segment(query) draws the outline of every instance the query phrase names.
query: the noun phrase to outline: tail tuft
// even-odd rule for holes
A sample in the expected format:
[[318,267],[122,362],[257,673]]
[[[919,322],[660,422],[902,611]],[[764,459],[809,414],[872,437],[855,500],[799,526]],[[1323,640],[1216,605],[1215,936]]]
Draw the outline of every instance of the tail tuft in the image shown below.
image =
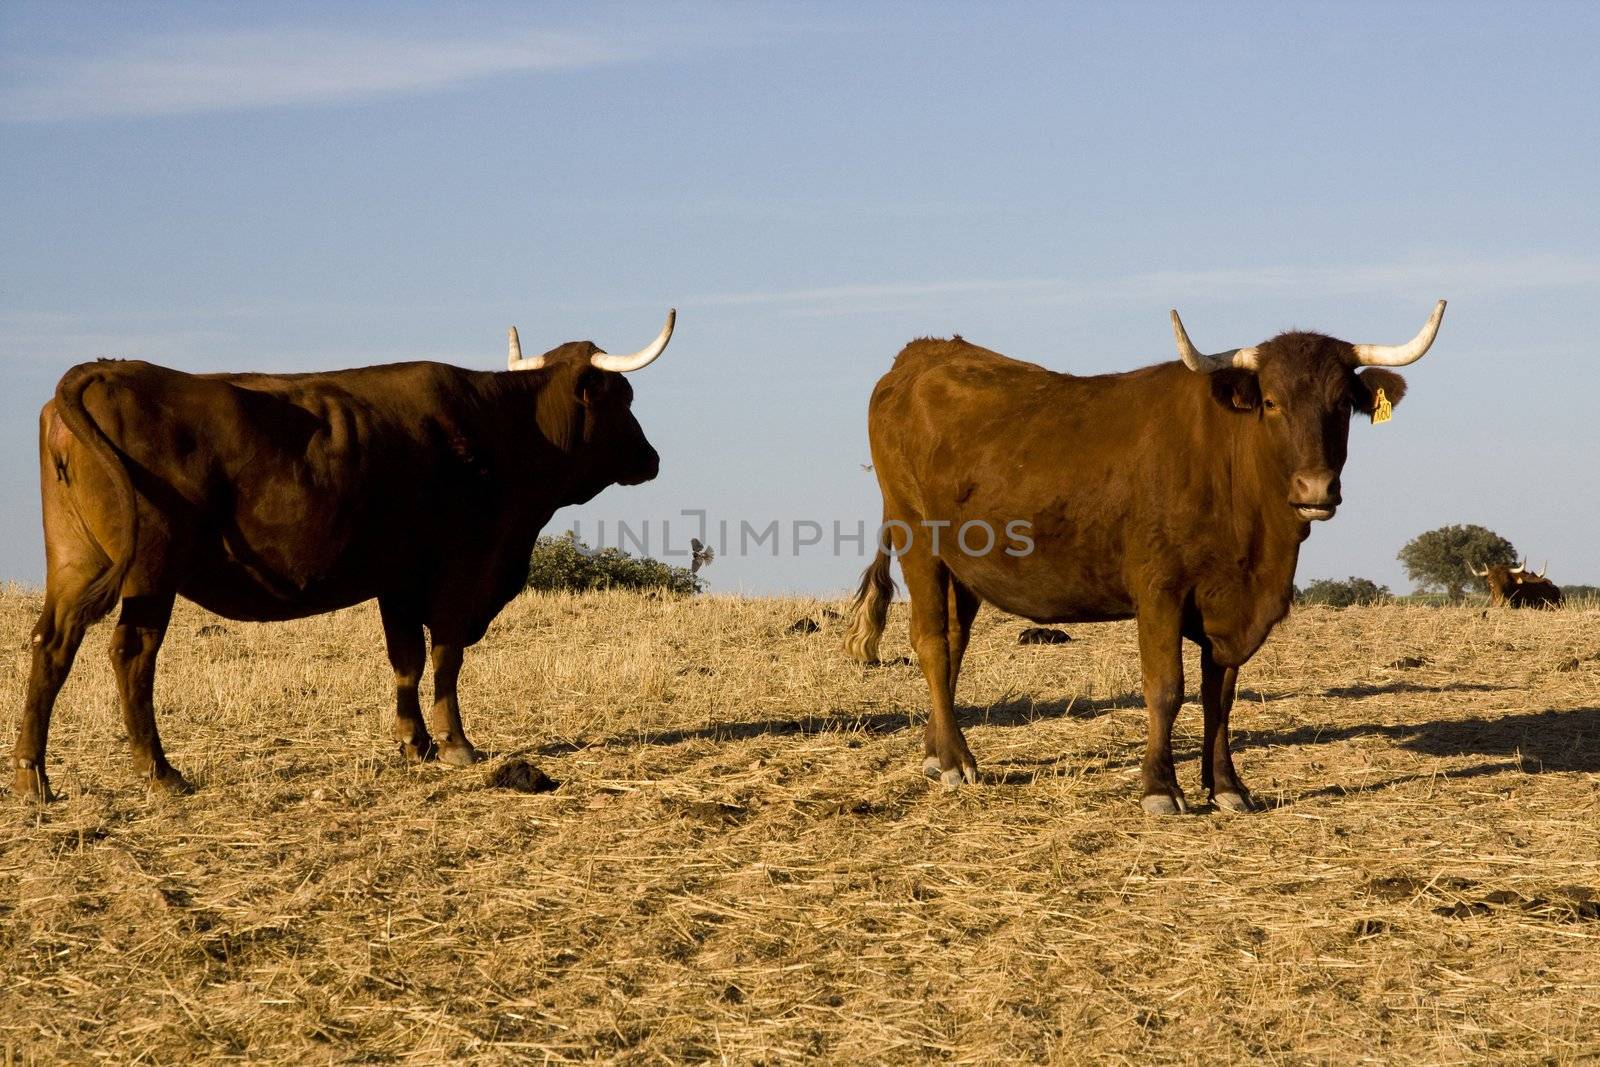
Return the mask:
[[865,664],[879,663],[879,644],[886,624],[889,605],[896,595],[896,587],[890,575],[891,557],[881,548],[874,560],[864,571],[857,591],[850,606],[848,627],[843,647],[848,657]]

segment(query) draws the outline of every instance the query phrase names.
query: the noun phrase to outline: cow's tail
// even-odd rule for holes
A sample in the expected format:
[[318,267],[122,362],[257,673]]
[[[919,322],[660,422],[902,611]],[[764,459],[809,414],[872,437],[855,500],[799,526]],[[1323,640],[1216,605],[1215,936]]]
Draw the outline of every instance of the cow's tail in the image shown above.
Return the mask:
[[94,364],[86,364],[72,368],[62,377],[55,394],[55,410],[73,435],[103,466],[113,488],[117,512],[122,524],[122,542],[120,546],[106,546],[112,562],[109,568],[93,580],[72,609],[84,625],[102,618],[116,606],[127,574],[135,558],[138,519],[135,492],[127,467],[113,442],[85,408],[83,398],[86,389],[100,379]]
[[891,556],[880,547],[875,559],[865,570],[850,607],[847,631],[843,646],[847,655],[861,663],[874,664],[879,661],[879,643],[886,624],[889,606],[896,593],[896,587],[890,575]]

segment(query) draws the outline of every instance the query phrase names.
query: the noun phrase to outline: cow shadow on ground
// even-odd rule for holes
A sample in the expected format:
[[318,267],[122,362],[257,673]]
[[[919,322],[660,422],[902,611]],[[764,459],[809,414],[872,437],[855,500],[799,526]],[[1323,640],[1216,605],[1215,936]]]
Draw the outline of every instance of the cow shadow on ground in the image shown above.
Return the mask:
[[1516,687],[1501,684],[1474,682],[1453,682],[1435,685],[1398,681],[1378,684],[1368,683],[1325,688],[1321,695],[1328,698],[1358,698],[1381,695],[1458,692],[1490,692],[1510,690]]
[[1315,789],[1297,793],[1291,798],[1268,798],[1257,795],[1256,800],[1269,808],[1288,808],[1321,798],[1336,798],[1377,792],[1409,784],[1446,778],[1453,781],[1477,778],[1528,770],[1524,765],[1514,760],[1479,763],[1469,767],[1452,769],[1445,774],[1430,770],[1367,780],[1352,784],[1334,782]]
[[[1485,756],[1499,759],[1447,772],[1452,779],[1485,776],[1511,771],[1526,773],[1600,773],[1600,706],[1507,715],[1491,719],[1438,719],[1415,722],[1371,722],[1334,727],[1309,724],[1285,730],[1256,730],[1234,726],[1233,747],[1236,752],[1278,746],[1307,746],[1370,737],[1388,738],[1402,749],[1438,758]],[[883,736],[919,730],[926,721],[926,712],[919,708],[862,714],[836,713],[724,722],[704,726],[552,742],[532,750],[541,756],[554,757],[585,749],[675,745],[695,741],[729,742],[754,738],[849,733]],[[1132,692],[1107,698],[1037,701],[1018,695],[987,706],[962,706],[957,709],[961,726],[1013,728],[1050,720],[1092,720],[1117,710],[1143,708],[1142,695]],[[1010,759],[988,762],[985,778],[997,784],[1024,784],[1063,773],[1093,774],[1138,767],[1139,744],[1125,757],[1087,759],[1078,751],[1037,759]],[[1516,688],[1499,684],[1460,682],[1429,685],[1401,681],[1381,684],[1332,687],[1321,695],[1338,698],[1405,693],[1491,692]],[[1302,797],[1345,794],[1389,787],[1433,776],[1432,772],[1350,786],[1332,785]],[[1280,700],[1286,695],[1241,691],[1240,700]],[[1199,754],[1175,743],[1174,756],[1181,762]]]
[[[1315,692],[1299,689],[1274,691],[1240,688],[1237,693],[1237,703],[1242,704],[1277,701],[1298,697],[1312,696],[1331,699],[1356,699],[1374,696],[1408,694],[1439,694],[1453,692],[1492,692],[1513,690],[1518,687],[1503,684],[1472,682],[1453,682],[1438,684],[1426,684],[1404,681],[1380,682],[1327,687]],[[1198,693],[1189,693],[1186,698],[1187,703],[1199,703]]]
[[1366,723],[1337,727],[1307,725],[1284,731],[1234,730],[1233,747],[1236,752],[1269,746],[1303,746],[1372,737],[1390,738],[1399,748],[1434,757],[1486,756],[1509,757],[1508,762],[1448,772],[1451,777],[1470,776],[1475,769],[1487,774],[1515,768],[1527,773],[1558,772],[1600,773],[1600,706],[1505,715],[1491,719],[1440,719],[1418,722]]
[[[599,747],[669,746],[696,740],[733,741],[769,736],[812,735],[826,733],[859,733],[885,735],[921,728],[926,720],[926,712],[907,710],[862,714],[834,713],[759,720],[726,722],[703,727],[675,729],[602,738],[576,739],[548,744],[535,750],[541,756],[558,756],[582,749]],[[1107,698],[1039,701],[1017,696],[984,706],[958,706],[957,715],[964,729],[980,726],[1017,727],[1044,720],[1067,719],[1090,720],[1117,709],[1143,707],[1142,697],[1136,693]]]

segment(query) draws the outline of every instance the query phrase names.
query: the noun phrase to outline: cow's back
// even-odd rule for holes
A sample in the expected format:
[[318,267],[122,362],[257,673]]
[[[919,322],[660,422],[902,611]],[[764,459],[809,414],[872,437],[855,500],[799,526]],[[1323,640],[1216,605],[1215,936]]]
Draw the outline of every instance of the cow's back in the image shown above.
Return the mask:
[[[450,426],[470,417],[467,372],[437,364],[412,364],[305,375],[217,374],[193,375],[136,361],[104,361],[68,373],[93,376],[81,392],[83,409],[125,458],[139,497],[141,539],[166,538],[190,559],[182,593],[213,610],[237,618],[284,618],[314,613],[377,596],[384,583],[427,569],[426,555],[460,501],[454,500],[473,479],[449,450]],[[68,460],[74,467],[93,462],[79,446]],[[104,500],[85,504],[104,511]]]
[[[985,524],[996,533],[994,551],[967,552],[944,533],[940,553],[956,575],[990,601],[1008,611],[1041,620],[1117,618],[1130,614],[1137,599],[1135,573],[1150,559],[1171,560],[1196,520],[1187,507],[1173,508],[1171,501],[1202,498],[1220,483],[1207,463],[1188,468],[1171,463],[1171,455],[1205,455],[1209,450],[1194,440],[1207,432],[1204,385],[1178,363],[1120,373],[1079,378],[999,355],[957,339],[916,341],[905,348],[875,388],[869,408],[869,433],[876,473],[886,501],[885,515],[911,523]],[[1008,555],[1006,547],[1019,547],[1005,532],[1019,522],[1031,542],[1025,555]],[[978,526],[967,543],[979,548],[987,538]],[[1196,484],[1176,487],[1173,478],[1186,477]]]

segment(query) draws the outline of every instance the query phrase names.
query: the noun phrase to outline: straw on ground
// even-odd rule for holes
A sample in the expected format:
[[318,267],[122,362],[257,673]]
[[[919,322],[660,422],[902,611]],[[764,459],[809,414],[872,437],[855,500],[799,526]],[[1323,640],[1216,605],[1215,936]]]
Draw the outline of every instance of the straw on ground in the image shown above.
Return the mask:
[[[461,687],[469,735],[497,761],[469,771],[403,764],[390,741],[391,683],[373,608],[286,624],[241,626],[180,607],[162,659],[156,697],[167,751],[200,792],[177,800],[149,795],[132,777],[100,627],[93,630],[59,703],[50,746],[56,805],[0,807],[0,1042],[22,1062],[512,1062],[578,1060],[784,1062],[1584,1061],[1600,1039],[1600,610],[1519,613],[1398,606],[1297,610],[1244,672],[1234,721],[1241,771],[1270,811],[1147,819],[1135,795],[1144,728],[1132,624],[1072,628],[1072,644],[1017,647],[1022,621],[984,611],[969,652],[959,700],[984,783],[946,796],[918,773],[925,686],[913,665],[861,669],[838,653],[838,625],[818,602],[594,595],[521,597],[469,656]],[[14,736],[38,597],[16,589],[0,597],[0,732]],[[1198,800],[1196,666],[1190,654],[1191,702],[1179,720],[1180,780]],[[561,783],[553,793],[491,787],[489,771],[520,758]],[[903,610],[895,609],[884,655],[907,655]],[[801,614],[817,618],[820,633],[791,630]]]

